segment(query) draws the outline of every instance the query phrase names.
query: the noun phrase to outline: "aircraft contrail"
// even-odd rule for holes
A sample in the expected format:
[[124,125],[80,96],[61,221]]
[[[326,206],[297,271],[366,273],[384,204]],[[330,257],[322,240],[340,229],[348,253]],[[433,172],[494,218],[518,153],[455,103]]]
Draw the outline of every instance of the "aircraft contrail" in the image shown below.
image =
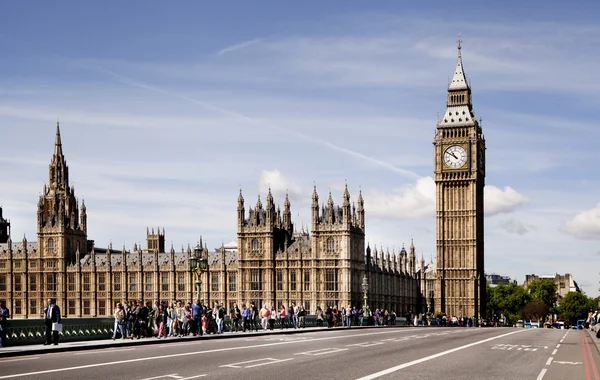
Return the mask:
[[201,106],[235,118],[241,121],[278,130],[312,143],[324,146],[330,149],[353,157],[378,166],[407,177],[414,179],[420,178],[421,176],[409,170],[395,166],[389,163],[353,150],[351,150],[297,131],[292,130],[267,122],[249,117],[238,112],[227,109],[184,95],[176,93],[151,85],[125,77],[113,71],[98,65],[80,64],[79,65],[86,68],[100,71],[110,75],[120,82],[131,86],[164,94],[170,97],[178,98]]

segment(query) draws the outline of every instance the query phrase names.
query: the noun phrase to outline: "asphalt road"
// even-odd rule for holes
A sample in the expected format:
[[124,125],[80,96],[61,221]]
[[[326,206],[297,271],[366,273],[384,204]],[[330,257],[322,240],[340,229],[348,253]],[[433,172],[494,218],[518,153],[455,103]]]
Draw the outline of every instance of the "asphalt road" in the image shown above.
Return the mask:
[[0,360],[0,379],[16,378],[33,379],[181,380],[194,379],[327,379],[461,379],[469,380],[496,379],[522,379],[599,380],[600,357],[597,349],[585,331],[566,330],[500,328],[381,328],[383,329],[319,331],[304,334],[267,336],[246,336],[234,339],[198,341],[86,351],[57,353]]

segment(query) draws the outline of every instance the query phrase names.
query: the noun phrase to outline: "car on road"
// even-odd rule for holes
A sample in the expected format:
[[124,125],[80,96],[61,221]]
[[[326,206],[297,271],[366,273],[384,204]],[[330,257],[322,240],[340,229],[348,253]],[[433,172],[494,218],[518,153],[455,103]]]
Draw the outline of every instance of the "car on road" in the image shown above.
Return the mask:
[[515,325],[515,327],[522,327],[520,328],[524,327],[524,321],[522,320],[518,320]]
[[537,320],[530,320],[529,323],[532,329],[533,328],[540,328],[540,322]]

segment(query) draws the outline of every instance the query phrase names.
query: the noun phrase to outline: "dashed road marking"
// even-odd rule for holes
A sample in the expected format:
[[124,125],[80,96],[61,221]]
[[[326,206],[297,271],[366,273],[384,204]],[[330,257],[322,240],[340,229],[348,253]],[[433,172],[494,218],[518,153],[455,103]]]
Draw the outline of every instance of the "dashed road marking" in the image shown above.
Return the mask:
[[562,364],[577,365],[581,365],[584,363],[580,362],[575,362],[559,361],[553,361],[553,363],[558,364]]
[[546,366],[548,366],[552,363],[553,359],[552,355],[551,358],[550,356],[547,362],[546,361]]
[[373,346],[380,345],[384,344],[384,342],[362,342],[364,343],[349,344],[345,346],[347,347],[351,347],[355,346],[362,347],[369,347]]
[[[226,367],[231,368],[246,368],[244,369],[251,368],[261,366],[274,364],[291,360],[294,358],[282,359],[266,358],[262,358],[258,359],[247,361],[235,363],[225,365],[221,365],[220,368]],[[256,364],[249,364],[254,363]]]
[[313,356],[330,354],[348,350],[348,348],[324,348],[322,349],[321,349],[297,353],[294,355],[306,355]]
[[547,370],[545,367],[544,369],[542,369],[536,380],[542,380]]
[[559,349],[554,349],[553,353],[552,354],[553,356],[556,355],[556,354],[558,350]]

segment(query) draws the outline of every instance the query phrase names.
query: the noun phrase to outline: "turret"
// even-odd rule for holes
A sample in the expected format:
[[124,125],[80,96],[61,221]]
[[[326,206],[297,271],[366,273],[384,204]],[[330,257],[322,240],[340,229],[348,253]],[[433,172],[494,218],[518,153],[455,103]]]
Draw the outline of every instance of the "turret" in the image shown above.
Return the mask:
[[238,199],[238,205],[237,210],[238,218],[237,216],[238,222],[238,228],[245,224],[245,214],[244,199],[243,197],[241,187],[240,189]]
[[365,231],[365,217],[364,206],[364,202],[362,194],[362,191],[359,191],[358,203],[357,212],[358,225],[361,230]]
[[416,273],[416,259],[415,248],[412,237],[411,239],[411,244],[409,249],[410,253],[409,263],[411,276],[414,276]]
[[83,232],[87,235],[87,208],[86,208],[84,200],[82,199],[80,215],[80,227]]
[[371,250],[368,242],[367,244],[366,252],[365,265],[365,270],[368,271],[369,271],[371,262]]
[[313,230],[316,229],[316,225],[318,224],[319,220],[319,202],[318,204],[319,199],[316,187],[316,185],[314,185],[312,197],[312,207],[311,205],[312,218]]
[[346,183],[343,195],[342,214],[343,222],[349,226],[351,225],[351,216],[352,216],[351,212],[350,195],[349,193],[347,184]]
[[287,230],[289,233],[293,233],[291,218],[291,205],[288,194],[286,191],[285,201],[284,202],[283,223],[283,229]]
[[266,223],[267,225],[272,227],[275,225],[276,219],[276,213],[275,206],[271,190],[269,186],[266,202]]

